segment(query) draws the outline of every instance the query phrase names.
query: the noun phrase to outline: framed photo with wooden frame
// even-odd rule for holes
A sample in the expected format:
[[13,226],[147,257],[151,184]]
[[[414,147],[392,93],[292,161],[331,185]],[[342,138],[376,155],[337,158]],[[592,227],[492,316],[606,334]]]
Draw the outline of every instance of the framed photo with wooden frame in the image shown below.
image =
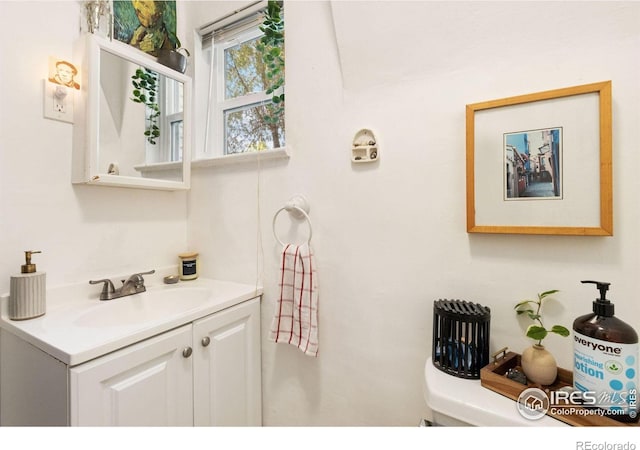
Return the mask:
[[466,141],[467,233],[613,236],[612,175],[612,126],[611,81],[595,83],[494,100],[466,105]]

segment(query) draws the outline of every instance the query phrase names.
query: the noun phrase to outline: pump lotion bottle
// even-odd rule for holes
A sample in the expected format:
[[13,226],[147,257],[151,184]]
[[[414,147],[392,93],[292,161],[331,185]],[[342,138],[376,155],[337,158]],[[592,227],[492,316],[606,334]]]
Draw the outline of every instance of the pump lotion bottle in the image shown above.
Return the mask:
[[11,276],[10,281],[10,294],[8,304],[8,315],[11,320],[26,320],[44,315],[46,311],[46,273],[36,271],[36,265],[31,262],[31,255],[37,253],[42,253],[39,251],[25,251],[25,264],[21,266],[21,273]]
[[593,313],[578,317],[573,323],[574,337],[574,370],[573,374],[574,388],[578,391],[595,393],[596,402],[594,406],[602,409],[607,417],[623,422],[634,422],[638,420],[638,402],[637,398],[639,346],[637,333],[631,326],[614,316],[614,305],[605,297],[611,283],[592,281],[582,281],[582,283],[596,284],[601,296],[593,302]]

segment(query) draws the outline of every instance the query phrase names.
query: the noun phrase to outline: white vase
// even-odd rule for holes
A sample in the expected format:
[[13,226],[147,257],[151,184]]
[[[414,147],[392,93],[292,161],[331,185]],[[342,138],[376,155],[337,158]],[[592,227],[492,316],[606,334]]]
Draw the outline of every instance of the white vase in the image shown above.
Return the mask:
[[545,349],[543,345],[535,344],[524,350],[521,357],[521,365],[524,373],[529,381],[542,385],[549,385],[553,383],[557,376],[557,364],[555,359],[551,353]]

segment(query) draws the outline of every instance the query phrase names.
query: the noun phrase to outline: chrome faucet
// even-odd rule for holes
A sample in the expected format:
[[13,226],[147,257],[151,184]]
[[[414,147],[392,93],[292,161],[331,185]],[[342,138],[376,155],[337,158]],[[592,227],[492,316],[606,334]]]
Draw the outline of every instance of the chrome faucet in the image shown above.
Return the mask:
[[132,275],[126,280],[121,280],[123,284],[120,288],[116,289],[110,279],[92,280],[89,281],[90,284],[95,284],[104,283],[100,296],[100,300],[110,300],[143,292],[146,292],[143,275],[153,274],[156,270],[152,270],[147,272],[136,273]]

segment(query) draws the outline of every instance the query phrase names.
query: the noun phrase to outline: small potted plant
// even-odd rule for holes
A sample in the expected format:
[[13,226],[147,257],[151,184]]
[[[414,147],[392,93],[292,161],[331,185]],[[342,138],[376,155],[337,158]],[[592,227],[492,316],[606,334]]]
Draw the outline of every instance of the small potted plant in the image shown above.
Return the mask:
[[570,333],[566,327],[559,325],[554,325],[548,330],[543,323],[541,312],[543,301],[559,291],[557,290],[550,290],[537,294],[537,300],[523,300],[516,304],[514,308],[518,315],[526,314],[534,323],[528,326],[526,332],[526,336],[536,341],[532,346],[524,350],[521,357],[521,365],[524,372],[528,379],[533,382],[542,385],[548,385],[553,383],[557,376],[557,364],[552,354],[546,350],[542,343],[549,333],[554,333],[564,337],[568,336]]
[[[169,39],[174,47],[173,49],[159,49],[158,54],[157,61],[162,64],[182,73],[185,73],[187,66],[187,59],[190,55],[189,51],[185,48],[181,47],[181,42],[177,36],[169,31]],[[182,51],[187,55],[179,52]]]

